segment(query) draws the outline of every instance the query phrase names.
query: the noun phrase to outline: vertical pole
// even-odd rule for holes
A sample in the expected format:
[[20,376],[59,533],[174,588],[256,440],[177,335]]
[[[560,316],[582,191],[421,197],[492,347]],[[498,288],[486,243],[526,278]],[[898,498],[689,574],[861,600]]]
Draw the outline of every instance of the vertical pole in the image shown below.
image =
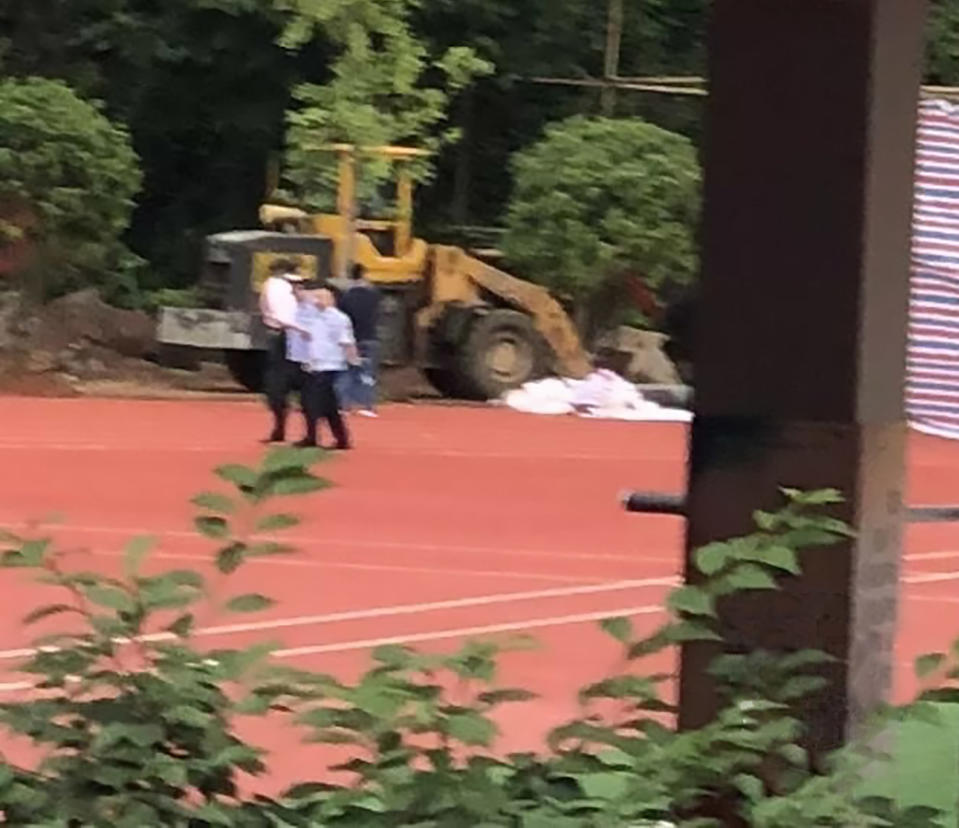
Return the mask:
[[400,159],[397,163],[397,220],[395,239],[396,255],[401,258],[408,252],[412,238],[413,184],[409,161]]
[[[704,264],[696,354],[696,414],[690,451],[688,549],[750,530],[752,509],[776,505],[778,486],[842,489],[848,500],[838,513],[859,531],[856,540],[805,556],[803,573],[780,594],[735,596],[719,608],[728,651],[820,649],[838,658],[828,672],[832,687],[805,710],[809,746],[817,752],[836,748],[890,690],[903,510],[906,429],[903,398],[909,279],[910,220],[916,116],[921,71],[923,0],[713,0],[705,201]],[[718,651],[715,645],[697,644],[683,648],[680,686],[681,727],[698,727],[715,715],[717,700],[706,669]],[[698,578],[688,561],[687,578]]]
[[272,199],[280,185],[281,177],[280,160],[275,154],[271,154],[267,162],[264,198],[266,202]]
[[[624,19],[624,0],[609,0],[607,24],[607,33],[604,66],[604,77],[607,82],[612,82],[618,77],[621,51],[621,47]],[[612,86],[604,86],[602,93],[602,113],[606,118],[615,116],[616,98],[616,89]]]
[[348,277],[355,256],[356,228],[356,149],[351,147],[338,150],[339,174],[338,201],[338,212],[343,221],[343,250],[337,252],[338,264],[338,278],[343,279]]

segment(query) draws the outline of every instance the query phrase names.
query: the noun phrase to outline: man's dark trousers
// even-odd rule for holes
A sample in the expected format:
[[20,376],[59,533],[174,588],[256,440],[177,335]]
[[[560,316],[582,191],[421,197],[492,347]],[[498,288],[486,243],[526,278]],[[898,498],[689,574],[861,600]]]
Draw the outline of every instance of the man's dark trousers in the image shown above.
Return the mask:
[[328,423],[337,448],[344,449],[350,447],[350,439],[346,425],[342,418],[335,386],[340,372],[335,371],[307,372],[304,378],[305,384],[303,401],[306,408],[307,432],[305,442],[317,444],[317,425],[320,418],[325,419]]
[[287,336],[285,331],[270,331],[268,335],[265,378],[265,392],[268,405],[274,417],[274,424],[271,439],[278,441],[285,439],[286,421],[289,406],[288,398],[295,385],[299,367],[287,359]]

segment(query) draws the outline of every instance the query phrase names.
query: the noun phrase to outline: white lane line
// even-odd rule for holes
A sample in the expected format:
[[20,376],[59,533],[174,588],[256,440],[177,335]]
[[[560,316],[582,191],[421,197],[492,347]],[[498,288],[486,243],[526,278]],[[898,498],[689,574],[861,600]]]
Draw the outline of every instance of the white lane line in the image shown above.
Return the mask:
[[[256,622],[215,626],[197,629],[193,634],[197,637],[230,635],[251,632],[284,629],[380,618],[416,615],[439,611],[586,595],[641,589],[661,586],[666,587],[674,586],[678,580],[673,578],[659,578],[586,585],[545,590],[496,594],[433,602],[390,606],[320,615],[280,618]],[[36,654],[37,650],[32,648],[0,650],[0,660],[27,658]],[[158,633],[143,636],[143,641],[163,641],[174,640],[176,636],[166,633]],[[49,651],[55,651],[59,648],[51,647]]]
[[[288,543],[315,546],[330,546],[409,551],[444,552],[483,555],[511,555],[540,558],[622,561],[634,563],[641,561],[676,563],[681,560],[681,552],[671,555],[648,555],[642,552],[630,553],[593,553],[569,551],[568,552],[469,545],[363,540],[290,534],[283,537]],[[142,530],[144,529],[65,523],[53,523],[44,529],[51,532],[62,530],[86,534],[98,534],[127,537],[143,534],[150,534],[162,538],[179,538],[203,541],[195,531],[170,529]],[[902,559],[907,562],[917,562],[959,559],[959,550],[905,555]],[[0,520],[0,525],[14,530],[31,528],[20,519]],[[281,563],[284,559],[259,559],[249,563]],[[284,565],[304,565],[292,563],[287,559]]]
[[[645,463],[675,463],[679,457],[674,455],[625,457],[621,454],[557,454],[546,447],[542,452],[511,453],[507,452],[489,453],[442,449],[405,450],[387,447],[367,446],[364,450],[367,457],[443,458],[491,461],[510,460],[533,461],[562,461],[621,462],[633,460]],[[212,454],[219,455],[249,451],[251,447],[236,444],[197,446],[127,444],[122,446],[96,443],[24,443],[0,442],[0,451],[53,451],[93,453],[102,452],[155,454],[160,453]]]
[[84,443],[44,443],[24,444],[4,443],[0,442],[0,451],[64,451],[87,452],[111,452],[167,453],[172,452],[214,454],[220,454],[231,451],[236,452],[237,446],[226,446],[220,447],[214,446],[196,447],[174,446],[151,446],[141,445],[113,446],[104,444]]
[[[411,567],[371,564],[358,564],[316,560],[298,560],[294,558],[273,558],[248,560],[247,565],[258,564],[284,568],[325,569],[338,569],[350,571],[385,572],[439,576],[489,577],[516,580],[582,584],[583,582],[604,583],[611,581],[609,577],[593,576],[580,577],[542,574],[508,570],[474,570],[470,569],[427,567]],[[191,555],[174,553],[154,553],[150,558],[158,560],[176,560],[212,564],[212,556]],[[94,550],[84,553],[97,557],[120,558],[125,554],[119,551],[107,552]]]
[[[443,630],[427,633],[404,635],[374,639],[349,641],[334,644],[303,647],[278,651],[272,655],[277,658],[290,659],[312,655],[362,650],[395,644],[409,644],[528,630],[596,622],[615,617],[633,617],[657,614],[665,611],[661,606],[647,606],[613,609],[607,611],[573,615],[547,617],[518,622]],[[13,682],[0,685],[0,693],[18,692],[35,689],[32,682]]]
[[910,585],[956,581],[959,580],[959,572],[954,571],[908,576],[903,579],[903,583]]
[[366,649],[395,644],[409,644],[455,638],[577,624],[600,621],[610,618],[657,614],[665,611],[662,606],[647,606],[613,609],[602,612],[534,619],[527,621],[437,631],[435,632],[347,642],[326,645],[310,646],[278,651],[275,656],[281,658],[294,658],[311,655]]
[[[679,553],[668,558],[648,556],[640,552],[628,554],[573,552],[558,552],[546,550],[518,549],[498,547],[448,544],[362,540],[284,534],[283,539],[287,543],[308,546],[331,546],[360,548],[473,554],[480,555],[512,555],[537,558],[624,561],[635,563],[642,561],[677,562],[680,558]],[[184,538],[202,542],[202,538],[195,532],[184,530],[156,530],[60,523],[44,527],[47,532],[69,531],[86,534],[99,534],[128,537],[136,535],[149,534],[161,538]],[[0,521],[0,525],[14,530],[30,528],[22,521]]]
[[915,562],[944,560],[949,560],[959,558],[959,551],[938,551],[940,552],[922,553],[914,554],[905,556],[905,561]]
[[25,691],[34,689],[35,684],[28,682],[17,682],[13,683],[0,683],[0,693],[9,693]]
[[[38,653],[38,649],[34,648],[26,648],[22,649],[13,649],[0,651],[0,660],[4,660],[23,659],[30,658]],[[52,648],[43,648],[44,650],[55,651],[59,651],[59,648]]]

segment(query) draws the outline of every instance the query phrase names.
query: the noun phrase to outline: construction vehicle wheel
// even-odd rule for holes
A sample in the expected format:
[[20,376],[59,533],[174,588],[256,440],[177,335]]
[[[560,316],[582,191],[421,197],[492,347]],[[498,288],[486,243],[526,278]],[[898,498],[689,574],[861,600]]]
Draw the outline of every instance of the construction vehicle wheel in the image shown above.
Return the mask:
[[265,355],[262,351],[228,350],[225,353],[225,362],[233,379],[247,391],[258,393],[263,389],[265,365]]
[[461,374],[470,396],[482,399],[496,399],[504,393],[544,374],[548,364],[548,347],[528,316],[516,311],[499,309],[480,317],[473,324],[460,360]]

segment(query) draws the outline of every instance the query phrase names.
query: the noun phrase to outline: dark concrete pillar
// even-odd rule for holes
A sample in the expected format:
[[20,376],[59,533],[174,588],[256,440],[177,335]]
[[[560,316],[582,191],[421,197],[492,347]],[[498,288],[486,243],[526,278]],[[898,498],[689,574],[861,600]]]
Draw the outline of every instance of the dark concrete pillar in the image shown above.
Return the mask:
[[[903,394],[908,301],[910,217],[924,10],[923,0],[714,0],[711,39],[703,274],[696,359],[696,419],[691,437],[688,548],[751,530],[751,510],[778,504],[777,486],[842,489],[849,501],[839,514],[861,531],[858,541],[806,556],[804,575],[780,595],[743,596],[728,601],[721,611],[731,650],[818,648],[838,656],[831,692],[808,714],[814,747],[831,749],[890,688],[903,505],[905,434]],[[715,702],[704,668],[716,650],[702,644],[684,649],[681,682],[681,726],[699,726],[713,714]]]

